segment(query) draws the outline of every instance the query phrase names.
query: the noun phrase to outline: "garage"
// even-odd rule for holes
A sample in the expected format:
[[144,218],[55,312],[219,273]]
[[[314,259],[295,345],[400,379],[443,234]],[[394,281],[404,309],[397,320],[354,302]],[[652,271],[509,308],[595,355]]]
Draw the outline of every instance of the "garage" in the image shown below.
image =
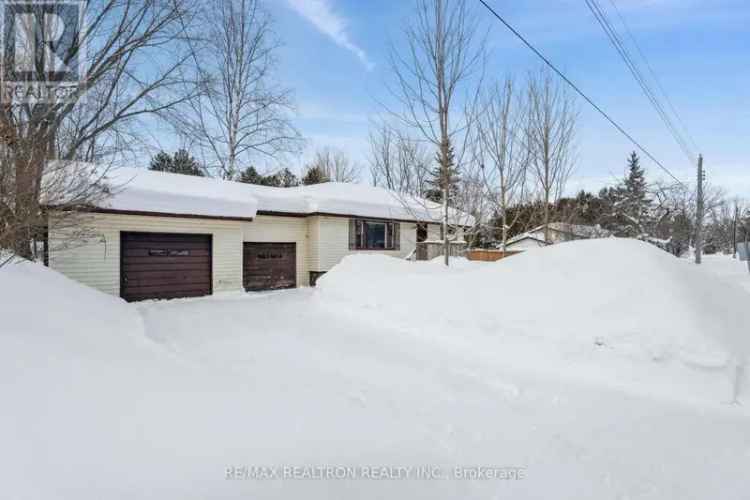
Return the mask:
[[120,296],[127,301],[134,301],[152,299],[169,299],[210,295],[212,291],[212,235],[130,232],[121,232],[121,277]]
[[248,291],[255,291],[294,288],[296,284],[296,243],[265,243],[245,242],[243,250],[243,286]]

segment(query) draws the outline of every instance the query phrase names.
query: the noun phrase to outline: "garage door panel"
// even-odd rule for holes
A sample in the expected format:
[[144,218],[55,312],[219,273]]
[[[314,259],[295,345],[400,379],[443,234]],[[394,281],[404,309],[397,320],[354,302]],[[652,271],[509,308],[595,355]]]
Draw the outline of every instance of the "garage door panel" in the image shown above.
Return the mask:
[[130,288],[130,291],[135,294],[159,293],[160,294],[170,294],[178,292],[199,292],[204,290],[209,283],[203,282],[198,283],[172,283],[167,287],[160,285],[136,284]]
[[[172,292],[167,292],[161,293],[153,291],[147,291],[143,293],[134,293],[130,295],[128,301],[133,302],[147,300],[167,300],[176,298]],[[204,290],[200,290],[180,292],[179,298],[196,298],[205,296]]]
[[206,251],[205,244],[202,242],[188,242],[184,243],[174,242],[163,242],[155,241],[151,242],[145,241],[137,241],[133,242],[129,242],[129,249],[135,251],[148,251],[154,249],[181,250],[200,251]]
[[123,232],[121,236],[121,296],[129,301],[151,299],[164,299],[201,296],[210,294],[212,285],[211,266],[211,235],[146,233],[131,233]]
[[253,291],[292,288],[296,287],[296,243],[260,243],[248,242],[244,244],[243,261],[243,283],[246,290]]
[[197,269],[203,268],[210,256],[210,252],[204,255],[176,256],[132,255],[128,255],[126,251],[124,256],[127,260],[127,265],[131,267],[136,266],[140,264],[145,265],[162,264],[178,264],[191,266]]
[[[129,276],[127,283],[128,289],[132,290],[141,287],[151,287],[176,289],[177,286],[186,285],[191,285],[195,286],[199,285],[205,288],[210,286],[210,276],[193,276],[187,277],[164,273],[160,273],[156,275],[151,275]],[[154,283],[158,281],[158,285]]]

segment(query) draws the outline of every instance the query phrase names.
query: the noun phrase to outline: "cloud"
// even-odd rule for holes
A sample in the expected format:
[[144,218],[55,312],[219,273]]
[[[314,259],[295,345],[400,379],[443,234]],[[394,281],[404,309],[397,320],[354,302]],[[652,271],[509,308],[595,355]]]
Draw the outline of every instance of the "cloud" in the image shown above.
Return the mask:
[[329,0],[286,0],[291,8],[314,25],[319,31],[329,37],[339,46],[353,53],[367,69],[369,71],[374,70],[374,65],[369,59],[366,53],[359,46],[352,42],[347,31],[347,23],[345,19],[335,12]]

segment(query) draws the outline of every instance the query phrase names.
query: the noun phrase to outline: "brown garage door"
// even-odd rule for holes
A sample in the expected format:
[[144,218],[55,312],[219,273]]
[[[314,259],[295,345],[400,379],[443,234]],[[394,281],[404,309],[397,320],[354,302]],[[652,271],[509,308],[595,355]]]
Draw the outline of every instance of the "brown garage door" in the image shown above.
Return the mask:
[[152,299],[165,299],[202,296],[211,294],[212,288],[211,265],[212,240],[210,235],[121,232],[121,297],[128,301]]
[[253,291],[292,288],[296,287],[296,243],[244,243],[243,282],[246,290]]

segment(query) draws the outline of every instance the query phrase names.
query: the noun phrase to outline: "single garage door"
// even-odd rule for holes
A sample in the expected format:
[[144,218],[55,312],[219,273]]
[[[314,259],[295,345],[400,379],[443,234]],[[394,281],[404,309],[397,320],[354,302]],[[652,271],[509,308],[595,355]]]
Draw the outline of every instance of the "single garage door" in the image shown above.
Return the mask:
[[212,240],[211,235],[157,233],[121,232],[121,297],[128,301],[152,299],[166,299],[201,296],[211,294],[212,288],[211,263],[212,257]]
[[249,291],[271,290],[275,289],[294,288],[296,284],[296,243],[244,243],[243,274],[244,288]]

